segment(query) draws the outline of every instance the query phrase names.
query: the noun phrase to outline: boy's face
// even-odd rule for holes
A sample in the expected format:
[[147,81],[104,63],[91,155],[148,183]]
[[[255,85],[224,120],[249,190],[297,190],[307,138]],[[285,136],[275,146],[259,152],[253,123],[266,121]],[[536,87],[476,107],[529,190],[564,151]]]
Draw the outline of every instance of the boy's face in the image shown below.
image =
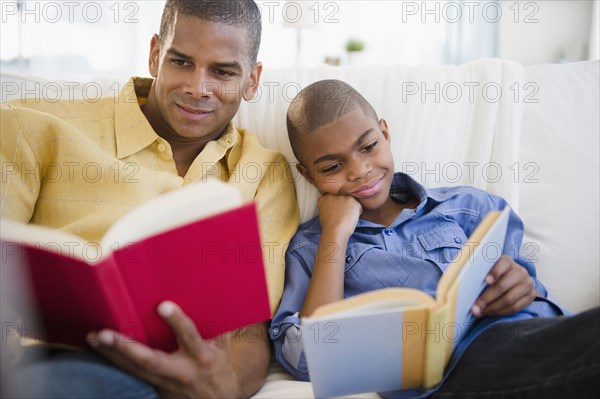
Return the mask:
[[387,201],[394,172],[394,164],[389,145],[389,134],[387,124],[383,119],[378,122],[372,118],[365,115],[359,108],[350,112],[302,137],[301,155],[303,164],[298,164],[298,171],[315,186],[321,194],[350,195],[357,199],[363,207],[363,216],[371,210],[379,210]]
[[156,35],[152,38],[149,64],[151,75],[156,78],[153,87],[156,106],[152,109],[158,114],[154,116],[161,128],[173,134],[187,138],[202,138],[220,134],[236,113],[242,99],[251,99],[256,92],[261,70],[261,64],[254,65],[249,59],[247,46],[246,33],[242,28],[225,24],[205,21],[193,16],[178,14],[171,29],[163,40],[159,41]]

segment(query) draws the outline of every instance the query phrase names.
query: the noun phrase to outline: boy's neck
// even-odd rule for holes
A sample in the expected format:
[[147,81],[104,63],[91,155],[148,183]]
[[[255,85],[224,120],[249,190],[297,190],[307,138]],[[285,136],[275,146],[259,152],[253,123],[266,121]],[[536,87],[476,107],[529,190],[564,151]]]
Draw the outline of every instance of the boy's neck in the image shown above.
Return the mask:
[[377,209],[364,211],[361,217],[361,219],[386,226],[386,227],[390,226],[399,214],[405,209],[415,209],[419,204],[419,200],[415,197],[411,195],[408,198],[406,203],[398,202],[389,197],[383,205]]

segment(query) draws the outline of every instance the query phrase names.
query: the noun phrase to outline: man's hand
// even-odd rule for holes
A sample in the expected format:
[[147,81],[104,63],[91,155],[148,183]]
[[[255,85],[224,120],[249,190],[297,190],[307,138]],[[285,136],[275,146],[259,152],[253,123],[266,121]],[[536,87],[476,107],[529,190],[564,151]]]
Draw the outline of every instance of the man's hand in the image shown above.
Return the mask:
[[[258,364],[263,357],[267,359],[263,372],[257,372],[256,387],[249,392],[242,390],[244,383],[236,371],[237,355],[232,351],[233,341],[232,334],[225,334],[210,340],[202,340],[194,324],[176,304],[167,301],[160,304],[158,311],[175,333],[179,348],[176,352],[168,353],[152,349],[130,339],[125,340],[112,330],[102,330],[99,335],[92,333],[88,334],[88,342],[101,354],[122,369],[157,387],[162,397],[205,398],[232,398],[251,395],[261,386],[266,374],[269,355],[268,342],[264,349],[265,355],[255,354]],[[252,343],[244,342],[236,345],[246,345],[245,349],[239,349],[238,351],[261,349],[261,344],[255,339]],[[257,338],[265,338],[267,332],[263,332],[261,337],[257,334]]]
[[533,281],[526,270],[518,264],[509,256],[502,256],[493,267],[485,280],[488,286],[477,300],[471,310],[476,317],[480,317],[486,315],[506,315],[514,313],[524,308],[530,304],[538,294],[534,287]]

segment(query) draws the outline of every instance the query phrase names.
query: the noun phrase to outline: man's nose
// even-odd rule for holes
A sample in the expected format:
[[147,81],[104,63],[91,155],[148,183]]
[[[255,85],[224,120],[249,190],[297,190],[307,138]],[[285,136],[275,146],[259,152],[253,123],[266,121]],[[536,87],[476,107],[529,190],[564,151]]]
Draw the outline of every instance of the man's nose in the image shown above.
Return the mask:
[[186,92],[193,97],[198,98],[209,97],[213,95],[218,89],[218,84],[210,78],[209,72],[199,67],[191,76],[186,86]]

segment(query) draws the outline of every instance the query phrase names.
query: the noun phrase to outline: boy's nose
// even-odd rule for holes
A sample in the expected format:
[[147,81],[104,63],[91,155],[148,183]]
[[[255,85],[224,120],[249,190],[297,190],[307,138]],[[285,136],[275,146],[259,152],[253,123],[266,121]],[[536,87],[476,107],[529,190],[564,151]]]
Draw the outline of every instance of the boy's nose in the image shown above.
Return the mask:
[[369,162],[359,161],[361,160],[356,160],[349,165],[348,179],[351,181],[364,178],[370,173],[372,168]]

